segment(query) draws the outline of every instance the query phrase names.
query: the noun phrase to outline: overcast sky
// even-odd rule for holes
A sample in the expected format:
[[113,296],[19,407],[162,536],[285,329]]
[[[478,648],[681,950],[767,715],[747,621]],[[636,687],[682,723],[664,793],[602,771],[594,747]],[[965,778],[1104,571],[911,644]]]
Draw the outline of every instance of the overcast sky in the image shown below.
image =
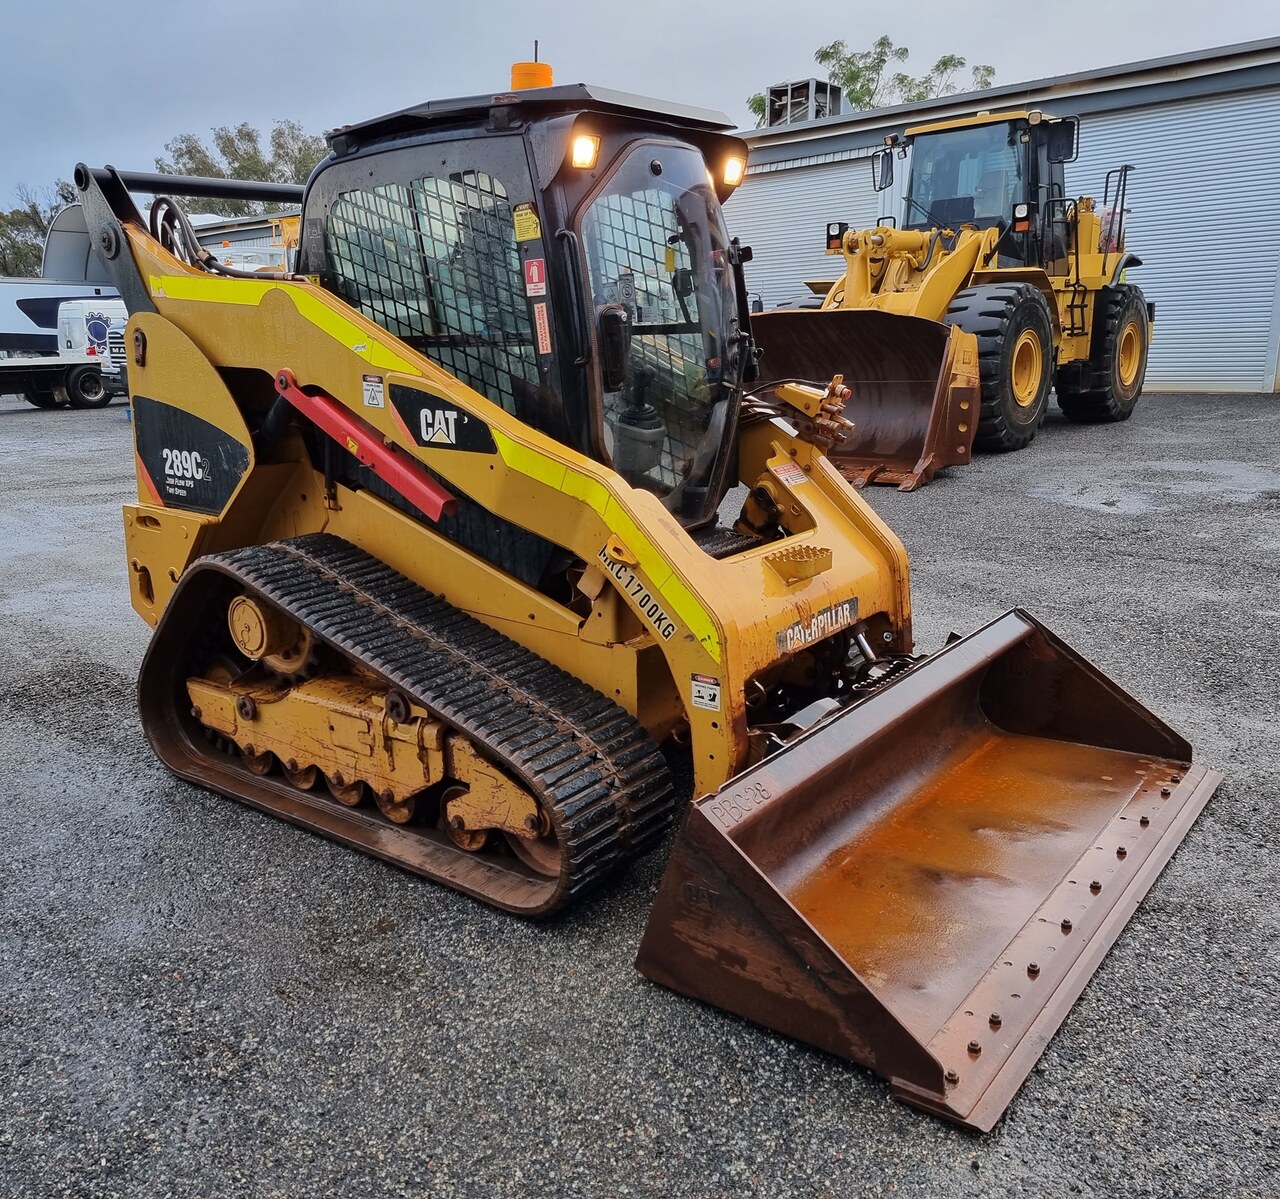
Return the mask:
[[0,206],[9,207],[18,183],[38,187],[69,176],[78,160],[148,171],[173,136],[246,121],[266,130],[274,119],[293,118],[315,132],[429,99],[503,89],[508,83],[510,61],[529,57],[535,37],[560,83],[587,82],[722,110],[746,125],[745,97],[773,83],[815,75],[812,50],[836,38],[867,45],[883,32],[912,51],[907,70],[921,75],[940,54],[952,52],[996,67],[996,83],[1015,82],[1280,35],[1280,7],[1272,0],[1097,0],[1091,3],[1047,5],[1044,0],[886,3],[821,0],[598,0],[593,4],[553,0],[173,0],[0,0]]

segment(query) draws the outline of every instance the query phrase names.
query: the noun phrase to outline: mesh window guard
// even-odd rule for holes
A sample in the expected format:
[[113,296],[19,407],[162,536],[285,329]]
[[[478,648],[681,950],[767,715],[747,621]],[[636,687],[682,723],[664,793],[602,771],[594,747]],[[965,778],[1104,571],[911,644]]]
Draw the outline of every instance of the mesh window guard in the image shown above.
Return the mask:
[[443,178],[432,177],[345,193],[332,205],[326,231],[326,252],[339,294],[373,321],[421,351],[458,378],[510,412],[517,413],[517,395],[537,389],[539,377],[511,206],[502,183],[486,174],[469,170]]
[[[652,188],[628,194],[604,194],[591,206],[584,225],[595,304],[622,303],[629,311],[637,334],[630,341],[630,376],[643,369],[650,382],[642,398],[657,407],[666,430],[661,449],[645,480],[631,479],[665,494],[677,488],[686,475],[707,430],[709,414],[704,342],[696,293],[679,297],[669,281],[673,271],[690,269],[689,248],[679,237],[675,199],[670,192]],[[614,428],[623,410],[637,400],[635,384],[629,381],[627,388],[605,396],[606,430]]]

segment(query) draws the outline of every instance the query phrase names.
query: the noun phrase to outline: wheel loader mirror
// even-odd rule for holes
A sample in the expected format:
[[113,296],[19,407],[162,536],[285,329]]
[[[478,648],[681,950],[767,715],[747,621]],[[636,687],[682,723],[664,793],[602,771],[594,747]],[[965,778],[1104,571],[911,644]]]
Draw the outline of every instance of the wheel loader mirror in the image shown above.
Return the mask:
[[1078,150],[1078,117],[1068,117],[1052,123],[1047,126],[1046,147],[1048,160],[1052,163],[1063,163],[1075,161]]
[[873,185],[876,191],[882,191],[887,189],[892,185],[894,176],[892,148],[885,148],[875,152],[872,158],[873,178]]
[[673,272],[672,281],[673,288],[677,296],[686,298],[694,292],[694,280],[692,268],[678,268]]
[[608,304],[599,311],[598,326],[599,348],[602,376],[602,384],[605,391],[612,392],[620,391],[625,382],[627,361],[630,339],[630,325],[627,311],[621,304]]

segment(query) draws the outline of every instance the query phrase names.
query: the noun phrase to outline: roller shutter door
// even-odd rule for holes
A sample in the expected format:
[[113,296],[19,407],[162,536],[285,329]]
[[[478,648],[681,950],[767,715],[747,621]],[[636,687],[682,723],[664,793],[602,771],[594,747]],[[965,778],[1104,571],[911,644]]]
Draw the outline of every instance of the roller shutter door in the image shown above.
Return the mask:
[[1106,170],[1127,161],[1136,167],[1129,184],[1126,246],[1145,262],[1126,276],[1157,304],[1157,325],[1146,383],[1150,390],[1275,391],[1280,320],[1280,94],[1251,93],[1082,117],[1079,160],[1067,166],[1068,192],[1093,195],[1101,207]]
[[729,232],[754,249],[754,260],[746,267],[749,291],[760,294],[767,309],[806,295],[805,279],[836,279],[843,272],[843,259],[823,253],[826,223],[839,220],[857,228],[876,224],[878,199],[871,185],[871,168],[866,157],[817,165],[751,174],[725,207]]

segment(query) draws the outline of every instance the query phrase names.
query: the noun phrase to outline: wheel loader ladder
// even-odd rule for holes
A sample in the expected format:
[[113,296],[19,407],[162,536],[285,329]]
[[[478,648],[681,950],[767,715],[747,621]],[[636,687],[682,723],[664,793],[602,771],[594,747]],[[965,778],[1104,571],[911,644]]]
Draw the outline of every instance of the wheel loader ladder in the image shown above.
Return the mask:
[[1065,319],[1064,336],[1082,336],[1089,330],[1086,321],[1090,292],[1086,286],[1077,279],[1068,283],[1069,296],[1065,311]]
[[1081,336],[1088,331],[1087,319],[1090,291],[1081,281],[1079,220],[1079,200],[1066,197],[1053,197],[1046,202],[1045,229],[1051,229],[1055,223],[1054,208],[1061,206],[1063,215],[1056,219],[1068,226],[1071,249],[1066,258],[1066,276],[1063,286],[1070,292],[1064,314],[1064,336]]

